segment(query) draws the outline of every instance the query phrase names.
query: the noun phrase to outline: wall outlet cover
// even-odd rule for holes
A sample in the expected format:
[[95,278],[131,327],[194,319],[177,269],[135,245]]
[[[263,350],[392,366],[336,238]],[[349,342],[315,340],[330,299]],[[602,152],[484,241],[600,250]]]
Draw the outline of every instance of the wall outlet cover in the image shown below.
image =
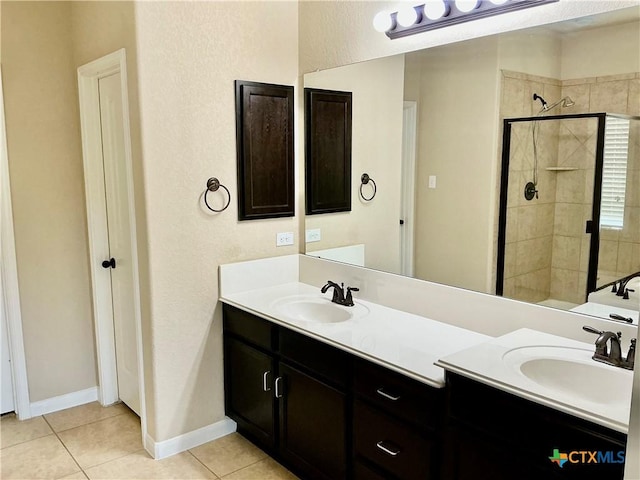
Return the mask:
[[319,229],[307,229],[306,232],[306,243],[308,243],[317,242],[321,240],[321,229],[317,228]]
[[292,232],[279,232],[281,233],[277,233],[276,240],[276,246],[284,246],[293,245],[294,243],[294,233]]

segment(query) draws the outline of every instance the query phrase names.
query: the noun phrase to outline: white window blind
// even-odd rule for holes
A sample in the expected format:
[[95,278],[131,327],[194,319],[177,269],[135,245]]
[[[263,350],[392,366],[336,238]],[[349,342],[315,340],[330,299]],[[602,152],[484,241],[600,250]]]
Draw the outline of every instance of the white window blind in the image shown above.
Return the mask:
[[619,229],[623,227],[627,170],[627,164],[629,137],[629,120],[610,117],[606,118],[602,190],[600,220],[600,226],[605,227]]

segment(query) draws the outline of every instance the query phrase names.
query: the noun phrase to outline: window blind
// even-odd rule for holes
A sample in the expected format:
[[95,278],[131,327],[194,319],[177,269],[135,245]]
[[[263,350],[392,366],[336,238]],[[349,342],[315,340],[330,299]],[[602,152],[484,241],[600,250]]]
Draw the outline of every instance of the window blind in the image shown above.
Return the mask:
[[600,226],[618,229],[623,228],[624,215],[629,135],[629,120],[610,117],[606,118],[602,190],[600,220]]

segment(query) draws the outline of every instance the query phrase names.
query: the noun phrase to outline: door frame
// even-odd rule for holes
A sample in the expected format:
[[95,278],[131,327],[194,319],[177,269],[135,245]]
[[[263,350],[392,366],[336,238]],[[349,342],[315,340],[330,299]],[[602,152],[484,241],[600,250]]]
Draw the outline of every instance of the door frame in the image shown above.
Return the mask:
[[21,421],[31,418],[31,412],[23,334],[15,242],[9,172],[5,117],[1,65],[0,67],[0,200],[1,204],[0,221],[0,257],[2,261],[0,268],[4,311],[0,313],[6,315],[8,335],[9,351],[11,362],[15,413]]
[[142,346],[142,330],[136,230],[133,174],[127,80],[126,53],[123,48],[78,68],[78,82],[87,221],[95,328],[99,383],[98,392],[100,403],[105,406],[118,402],[117,373],[110,279],[100,264],[109,254],[102,148],[102,138],[98,84],[100,79],[119,72],[121,81],[124,140],[127,202],[129,211],[132,250],[131,255],[134,294],[134,308],[138,367],[138,383],[143,439],[146,435],[146,420],[144,394],[144,376]]
[[415,197],[415,181],[417,138],[417,101],[404,101],[403,107],[402,164],[402,180],[401,219],[405,222],[401,226],[401,274],[413,277],[414,271]]

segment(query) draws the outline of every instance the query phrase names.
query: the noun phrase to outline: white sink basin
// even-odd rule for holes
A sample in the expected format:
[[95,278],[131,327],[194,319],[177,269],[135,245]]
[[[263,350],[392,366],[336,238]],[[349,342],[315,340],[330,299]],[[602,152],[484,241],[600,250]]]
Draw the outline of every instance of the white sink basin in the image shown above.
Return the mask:
[[503,360],[509,367],[536,384],[566,398],[579,398],[593,403],[615,407],[628,405],[631,395],[633,372],[592,360],[593,350],[554,346],[526,346],[507,351],[503,356]]
[[281,315],[291,320],[312,323],[330,324],[344,322],[352,319],[361,317],[369,313],[369,309],[361,304],[357,304],[351,307],[342,306],[331,302],[328,298],[318,295],[301,295],[299,296],[286,297],[276,301],[272,305],[277,314]]

